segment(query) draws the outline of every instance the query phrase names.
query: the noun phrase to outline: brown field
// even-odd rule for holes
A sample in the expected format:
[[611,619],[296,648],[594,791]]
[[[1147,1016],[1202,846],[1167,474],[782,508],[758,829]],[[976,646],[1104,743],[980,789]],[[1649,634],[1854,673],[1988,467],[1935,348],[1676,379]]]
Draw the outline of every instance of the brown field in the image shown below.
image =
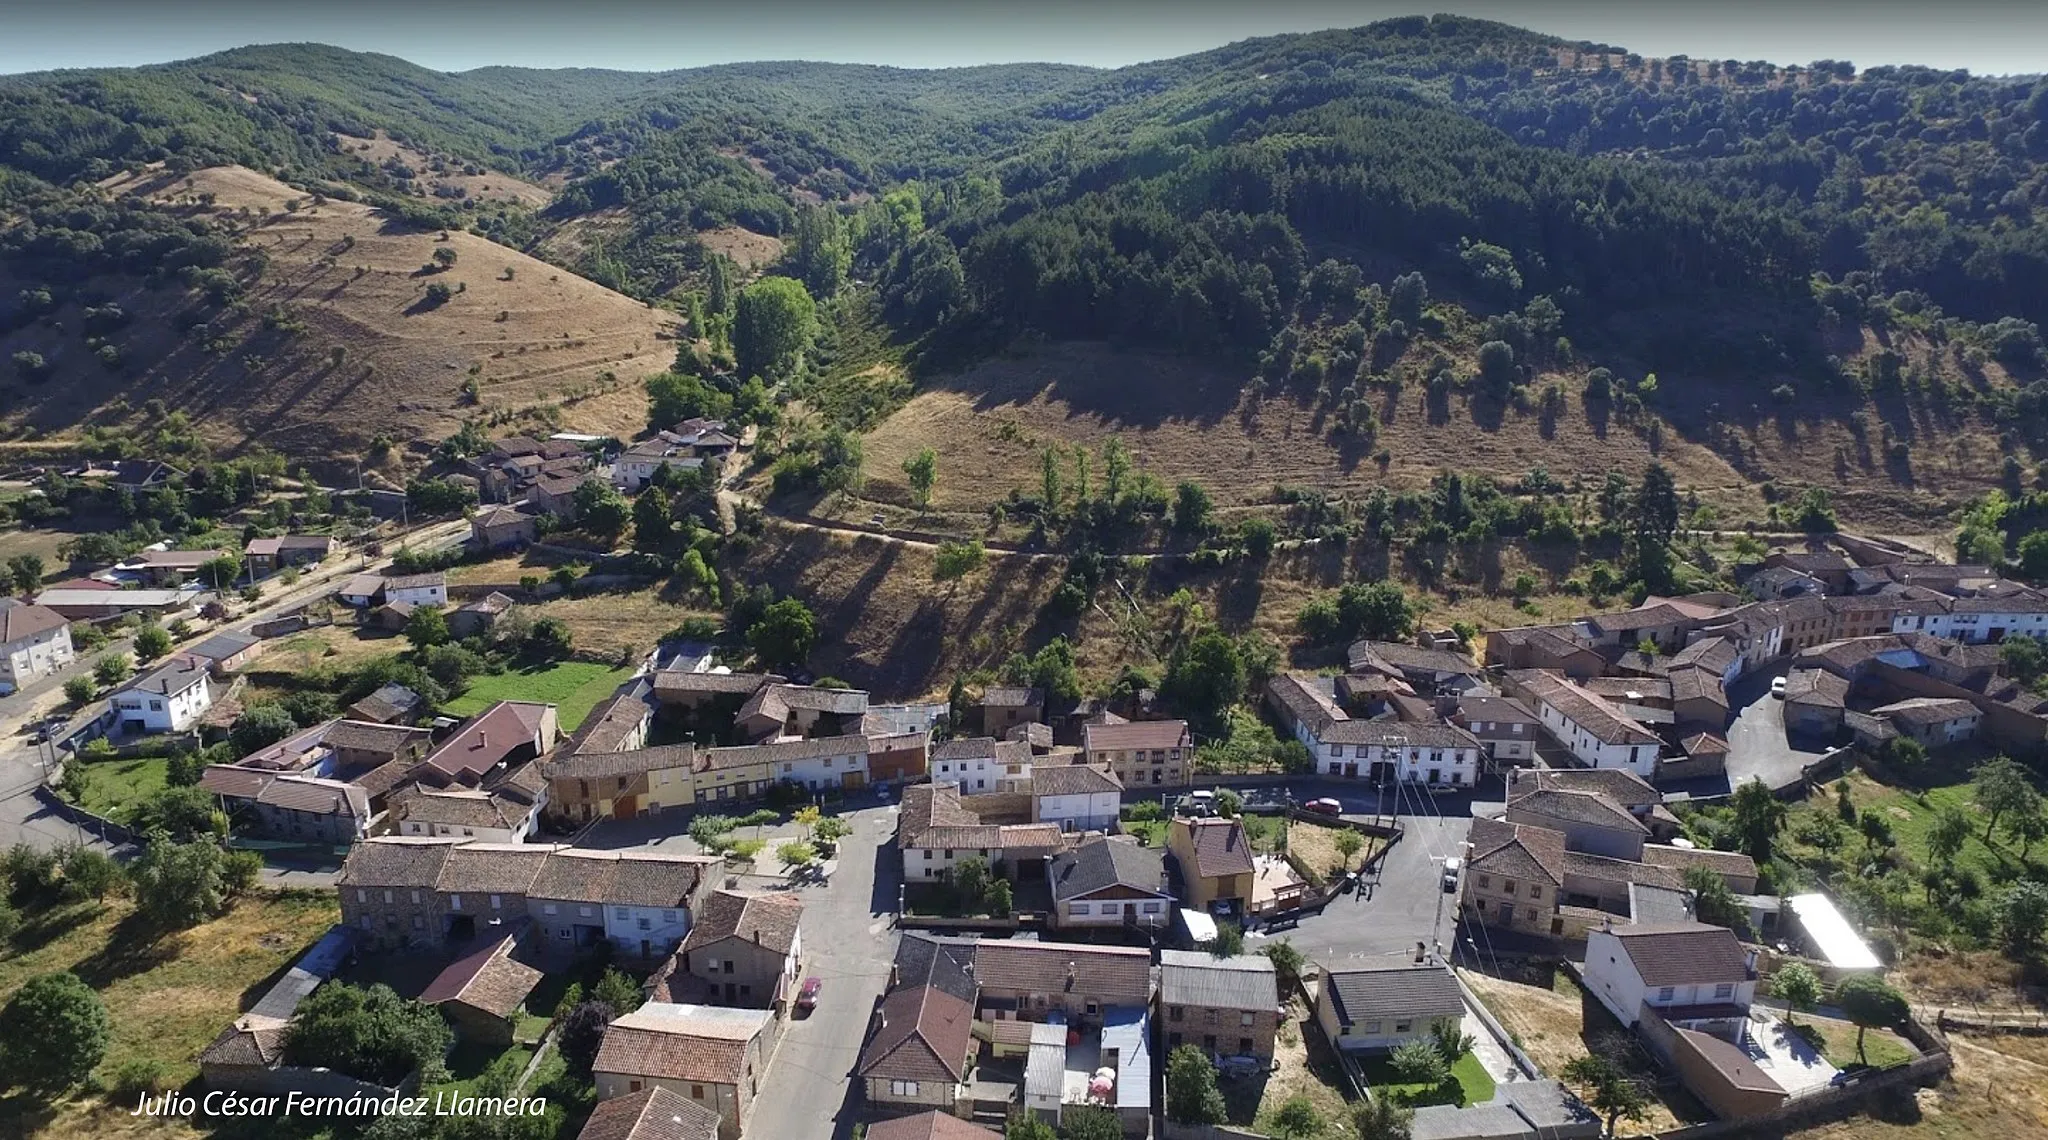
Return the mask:
[[519,607],[521,612],[532,618],[556,617],[569,625],[576,649],[610,655],[629,650],[641,654],[654,647],[655,643],[691,616],[721,617],[718,607],[664,598],[658,588],[629,592],[605,592],[548,600],[536,605]]
[[[419,173],[416,181],[430,198],[437,187],[460,188],[472,199],[506,201],[537,208],[544,206],[552,199],[552,192],[501,171],[487,170],[477,176],[464,173],[462,162],[425,153],[391,139],[380,130],[371,139],[336,133],[335,137],[345,152],[378,165],[394,156]],[[438,160],[446,168],[443,173],[432,169]]]
[[700,232],[697,237],[709,251],[725,254],[744,270],[750,270],[776,261],[783,255],[784,243],[780,238],[757,233],[738,226],[728,226]]
[[[1552,376],[1567,392],[1566,410],[1550,423],[1537,411],[1492,413],[1455,394],[1445,420],[1431,423],[1421,385],[1410,384],[1396,397],[1370,391],[1383,426],[1372,444],[1334,436],[1303,396],[1275,393],[1256,408],[1240,400],[1242,375],[1189,360],[1093,343],[1062,342],[1021,351],[934,381],[866,437],[867,496],[883,503],[909,502],[901,463],[927,446],[941,455],[934,510],[963,526],[1012,489],[1037,491],[1040,453],[1047,447],[1099,449],[1111,435],[1121,436],[1139,463],[1170,485],[1186,477],[1204,485],[1223,509],[1267,502],[1277,482],[1354,495],[1380,485],[1413,489],[1450,467],[1510,481],[1539,466],[1561,479],[1615,468],[1633,475],[1654,458],[1670,466],[1680,485],[1733,519],[1762,519],[1766,508],[1757,486],[1768,479],[1828,486],[1845,516],[1870,525],[1912,527],[1997,483],[2001,459],[1992,430],[1976,420],[1946,419],[1922,406],[1794,407],[1781,419],[1749,402],[1750,392],[1723,406],[1726,388],[1660,380],[1667,420],[1655,442],[1646,427],[1596,417],[1578,396],[1579,380]],[[1888,470],[1875,448],[1884,422],[1913,447],[1909,474]],[[1861,411],[1869,445],[1860,447],[1850,426],[1849,412]],[[1374,455],[1382,447],[1390,454],[1383,472]]]
[[[114,298],[137,317],[114,336],[131,364],[122,374],[106,371],[80,345],[76,312],[59,311],[59,327],[35,325],[6,336],[0,350],[36,349],[55,362],[56,375],[8,405],[11,419],[60,436],[121,398],[139,406],[145,394],[190,413],[209,442],[228,451],[259,443],[300,458],[343,458],[359,453],[380,433],[401,444],[444,437],[475,415],[533,429],[539,416],[555,417],[566,430],[630,434],[643,427],[645,400],[638,381],[670,362],[673,318],[565,271],[465,232],[451,232],[445,244],[459,255],[457,265],[440,273],[420,272],[440,242],[436,233],[410,231],[364,205],[338,201],[312,206],[309,197],[251,170],[223,166],[174,180],[158,174],[119,177],[106,184],[110,192],[145,196],[203,213],[193,195],[213,193],[217,212],[256,211],[242,244],[266,257],[269,268],[247,297],[249,317],[227,333],[234,346],[216,355],[174,331],[168,320],[185,300],[136,286]],[[467,288],[436,309],[419,307],[431,281]],[[261,318],[281,305],[305,331],[268,329]],[[466,406],[461,389],[474,368],[482,406]],[[339,365],[329,355],[337,346],[346,354]],[[116,409],[98,422],[123,422]]]

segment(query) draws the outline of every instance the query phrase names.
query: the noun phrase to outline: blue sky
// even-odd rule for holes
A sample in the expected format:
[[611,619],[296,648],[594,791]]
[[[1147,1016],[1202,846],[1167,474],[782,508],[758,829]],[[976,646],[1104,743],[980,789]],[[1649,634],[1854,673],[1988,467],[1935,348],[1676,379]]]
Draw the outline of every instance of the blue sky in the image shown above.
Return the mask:
[[2048,4],[1966,0],[1943,3],[1723,0],[1568,0],[1403,4],[1301,0],[1018,2],[895,0],[692,2],[480,0],[328,0],[324,2],[81,0],[41,3],[0,0],[0,72],[164,62],[251,43],[310,41],[390,54],[445,71],[493,64],[655,70],[743,60],[806,59],[928,67],[1037,60],[1108,66],[1180,55],[1252,36],[1346,26],[1433,9],[1501,20],[1575,39],[1598,39],[1647,54],[1805,63],[1818,58],[1967,68],[1980,73],[2048,73]]

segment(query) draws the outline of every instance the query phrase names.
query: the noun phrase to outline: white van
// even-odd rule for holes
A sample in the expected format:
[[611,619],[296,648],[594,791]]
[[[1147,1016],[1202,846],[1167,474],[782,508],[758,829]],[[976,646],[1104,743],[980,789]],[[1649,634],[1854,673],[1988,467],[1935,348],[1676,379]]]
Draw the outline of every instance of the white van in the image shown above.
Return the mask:
[[1213,791],[1201,790],[1189,793],[1184,800],[1188,814],[1200,817],[1215,815],[1215,795]]

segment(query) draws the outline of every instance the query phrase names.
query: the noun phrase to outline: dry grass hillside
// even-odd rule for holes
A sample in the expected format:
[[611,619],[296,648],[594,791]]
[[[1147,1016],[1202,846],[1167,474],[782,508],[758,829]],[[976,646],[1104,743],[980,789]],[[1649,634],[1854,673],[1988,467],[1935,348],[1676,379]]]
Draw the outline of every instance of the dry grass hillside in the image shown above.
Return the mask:
[[[483,415],[493,423],[547,420],[572,430],[629,434],[643,427],[645,401],[639,381],[671,362],[674,318],[553,266],[468,233],[418,232],[365,205],[331,200],[318,204],[290,187],[248,169],[223,166],[180,177],[157,174],[122,176],[104,184],[110,192],[144,197],[191,213],[239,214],[243,247],[261,254],[267,267],[244,297],[243,311],[186,335],[177,322],[190,300],[180,291],[132,282],[106,290],[134,319],[108,338],[119,345],[125,362],[120,372],[103,368],[84,344],[76,304],[4,338],[0,351],[38,350],[54,365],[51,380],[19,391],[6,408],[9,419],[60,439],[88,422],[120,425],[152,398],[190,414],[209,443],[227,451],[258,443],[312,461],[356,455],[380,434],[399,444],[445,437],[469,417]],[[426,299],[430,283],[462,290],[437,307]],[[428,268],[441,247],[456,253],[455,265],[438,271]],[[474,375],[479,405],[468,404],[463,388]]]
[[[1447,415],[1431,415],[1422,385],[1367,391],[1382,426],[1373,441],[1337,435],[1303,396],[1275,393],[1256,406],[1240,399],[1242,376],[1185,359],[1097,343],[1048,343],[933,381],[866,438],[869,497],[907,504],[902,462],[927,446],[939,452],[941,473],[933,507],[964,522],[1015,488],[1031,494],[1038,487],[1040,454],[1047,446],[1100,448],[1110,435],[1120,435],[1142,464],[1169,484],[1187,477],[1207,486],[1221,508],[1267,502],[1276,482],[1353,493],[1379,486],[1418,487],[1451,467],[1511,481],[1540,466],[1559,478],[1613,468],[1635,473],[1654,458],[1671,467],[1680,484],[1734,519],[1762,517],[1762,482],[1817,483],[1833,489],[1846,516],[1866,525],[1910,528],[1997,484],[2001,459],[1994,433],[1973,417],[1943,416],[1922,403],[1774,405],[1763,388],[1750,400],[1728,390],[1664,376],[1657,429],[1604,415],[1581,398],[1577,378],[1543,377],[1531,393],[1556,380],[1568,398],[1554,418],[1537,409],[1497,411],[1454,394]],[[1887,426],[1912,449],[1908,464],[1887,463],[1882,434]]]
[[461,196],[486,201],[506,201],[537,208],[545,206],[553,196],[550,190],[499,171],[483,170],[474,174],[468,173],[464,163],[418,150],[390,138],[380,130],[373,137],[365,138],[336,133],[335,139],[343,150],[372,163],[382,165],[394,159],[416,171],[418,187],[426,196],[438,196],[437,191],[461,192]]

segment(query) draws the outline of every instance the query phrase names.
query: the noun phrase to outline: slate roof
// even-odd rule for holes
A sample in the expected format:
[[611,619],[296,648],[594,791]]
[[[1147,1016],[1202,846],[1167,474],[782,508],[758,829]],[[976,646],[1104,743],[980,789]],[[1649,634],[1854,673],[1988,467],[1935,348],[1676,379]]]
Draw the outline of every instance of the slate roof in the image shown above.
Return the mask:
[[983,988],[1030,993],[1073,993],[1086,995],[1107,1004],[1146,1005],[1151,996],[1151,954],[1148,949],[1010,940],[980,939],[973,953],[974,978]]
[[1365,1019],[1384,1020],[1461,1016],[1464,1007],[1461,993],[1448,968],[1440,965],[1416,965],[1405,963],[1324,972],[1322,985],[1331,997],[1340,1025],[1351,1025]]
[[429,887],[434,883],[453,847],[452,843],[376,839],[353,844],[336,881],[338,886],[389,887]]
[[1210,878],[1251,873],[1254,869],[1249,841],[1242,823],[1234,819],[1191,819],[1175,821],[1174,827],[1185,825],[1189,833],[1194,866],[1182,870],[1191,877]]
[[576,1140],[717,1140],[721,1119],[718,1112],[659,1085],[637,1092],[599,1102],[592,1110]]
[[972,1035],[973,1009],[968,1002],[931,986],[898,989],[885,997],[875,1015],[875,1029],[863,1047],[854,1071],[862,1078],[940,1082],[960,1082],[966,1075],[966,1064],[974,1047]]
[[255,797],[257,804],[321,815],[343,815],[357,819],[367,819],[371,815],[366,794],[361,788],[347,782],[289,774],[284,774],[269,782]]
[[520,926],[509,926],[497,937],[453,962],[430,982],[418,999],[422,1004],[437,1005],[448,1002],[459,1002],[500,1018],[510,1018],[545,975],[539,970],[509,957]]
[[1649,830],[1627,810],[1603,794],[1591,791],[1579,791],[1540,787],[1535,790],[1512,799],[1507,807],[1510,812],[1528,813],[1575,823],[1643,834]]
[[896,950],[894,987],[901,988],[928,985],[942,990],[972,1005],[978,994],[978,987],[969,968],[974,958],[973,940],[959,940],[905,931]]
[[628,776],[663,770],[688,770],[695,767],[696,751],[693,744],[683,743],[616,752],[579,752],[544,763],[544,771],[550,779],[564,778],[585,779]]
[[803,909],[801,901],[787,893],[747,893],[719,890],[712,893],[700,909],[679,952],[685,954],[734,937],[787,957],[794,944]]
[[507,830],[515,827],[528,814],[529,804],[519,804],[485,792],[464,789],[438,790],[415,786],[395,796],[394,814],[399,820],[430,826],[443,826],[482,830]]
[[431,730],[402,725],[355,720],[340,720],[329,726],[321,741],[332,748],[379,753],[395,756],[414,743],[424,743],[431,740]]
[[[195,656],[217,662],[233,656],[261,643],[262,639],[250,634],[221,630],[186,651]],[[13,636],[0,636],[0,640],[13,641]]]
[[978,816],[962,805],[958,787],[950,784],[920,784],[906,787],[903,791],[897,830],[899,846],[905,848],[994,848],[1000,845],[1000,829],[994,825],[982,824]]
[[208,662],[186,653],[178,653],[167,659],[164,663],[132,680],[121,688],[120,692],[139,691],[165,696],[176,695],[206,681]]
[[731,747],[715,747],[698,752],[696,763],[696,771],[726,770],[760,764],[770,764],[851,755],[865,756],[868,751],[865,735],[852,734]]
[[[1535,725],[1541,722],[1536,714],[1520,699],[1502,696],[1484,695],[1469,695],[1458,698],[1456,714],[1461,726],[1471,732],[1470,725],[1474,723]],[[1488,730],[1486,736],[1515,735],[1496,728]],[[1531,734],[1524,732],[1516,738],[1527,738]]]
[[1468,836],[1471,847],[1470,868],[1513,878],[1530,879],[1540,876],[1553,884],[1562,884],[1565,850],[1563,834],[1548,828],[1514,824],[1492,819],[1474,818]]
[[1850,685],[1847,680],[1833,673],[1815,669],[1793,669],[1786,676],[1785,703],[1832,708],[1844,708]]
[[1923,727],[1941,724],[1953,720],[1976,717],[1979,711],[1970,701],[1954,698],[1917,697],[1899,701],[1873,709],[1872,714]]
[[1332,722],[1346,717],[1332,695],[1324,690],[1315,678],[1282,673],[1273,677],[1267,684],[1267,695],[1282,706],[1292,718],[1316,732]]
[[1374,719],[1344,719],[1328,725],[1317,735],[1324,743],[1390,747],[1459,748],[1477,749],[1479,740],[1464,729],[1447,723],[1428,723]]
[[1106,837],[1091,838],[1053,857],[1048,864],[1048,874],[1055,902],[1081,898],[1108,887],[1121,885],[1164,897],[1164,862],[1162,849],[1143,846],[1133,841]]
[[948,761],[982,759],[993,759],[997,754],[997,742],[993,737],[958,738],[934,744],[930,750],[930,759]]
[[1729,668],[1733,666],[1740,655],[1736,646],[1726,637],[1714,636],[1699,639],[1672,656],[1670,664],[1674,667],[1690,665],[1710,670],[1718,677],[1723,676]]
[[1724,927],[1690,922],[1618,926],[1604,931],[1618,939],[1645,985],[1655,987],[1700,984],[1739,983],[1749,978],[1748,957],[1733,932]]
[[979,702],[984,707],[1030,708],[1043,706],[1045,702],[1045,689],[1009,686],[998,686],[985,689]]
[[445,573],[438,571],[418,574],[392,577],[386,577],[383,581],[386,591],[429,588],[446,585]]
[[199,1055],[198,1060],[202,1065],[269,1068],[281,1059],[289,1023],[287,1019],[268,1017],[252,1013],[241,1016],[223,1030]]
[[1693,866],[1705,867],[1725,876],[1754,879],[1757,875],[1758,869],[1753,859],[1745,853],[1673,846],[1657,844],[1646,844],[1643,850],[1643,861],[1651,865],[1670,868],[1681,873]]
[[552,858],[552,848],[544,845],[510,844],[468,844],[451,849],[435,875],[425,881],[437,890],[451,893],[524,894],[529,892],[542,869]]
[[1241,1010],[1273,1010],[1279,1007],[1277,976],[1272,961],[1263,954],[1244,954],[1221,959],[1205,951],[1163,949],[1160,953],[1160,1000],[1162,1004]]
[[625,740],[651,719],[654,711],[647,699],[652,687],[645,680],[635,678],[598,703],[561,751],[565,753],[606,753],[620,751]]
[[764,685],[781,682],[785,679],[771,674],[700,672],[686,672],[678,670],[661,670],[653,673],[653,689],[657,697],[669,693],[678,694],[707,693],[741,695],[753,693]]
[[1685,889],[1682,873],[1673,869],[1652,864],[1567,850],[1562,856],[1562,867],[1567,876],[1577,876],[1608,882],[1646,885],[1673,890]]
[[1035,797],[1087,795],[1106,793],[1119,794],[1124,786],[1113,776],[1082,764],[1056,765],[1034,764],[1031,773],[1031,794]]
[[1481,671],[1468,656],[1449,650],[1428,648],[1397,642],[1363,640],[1350,644],[1347,652],[1349,671],[1360,672],[1381,662],[1400,672],[1421,672],[1459,674],[1476,674]]

